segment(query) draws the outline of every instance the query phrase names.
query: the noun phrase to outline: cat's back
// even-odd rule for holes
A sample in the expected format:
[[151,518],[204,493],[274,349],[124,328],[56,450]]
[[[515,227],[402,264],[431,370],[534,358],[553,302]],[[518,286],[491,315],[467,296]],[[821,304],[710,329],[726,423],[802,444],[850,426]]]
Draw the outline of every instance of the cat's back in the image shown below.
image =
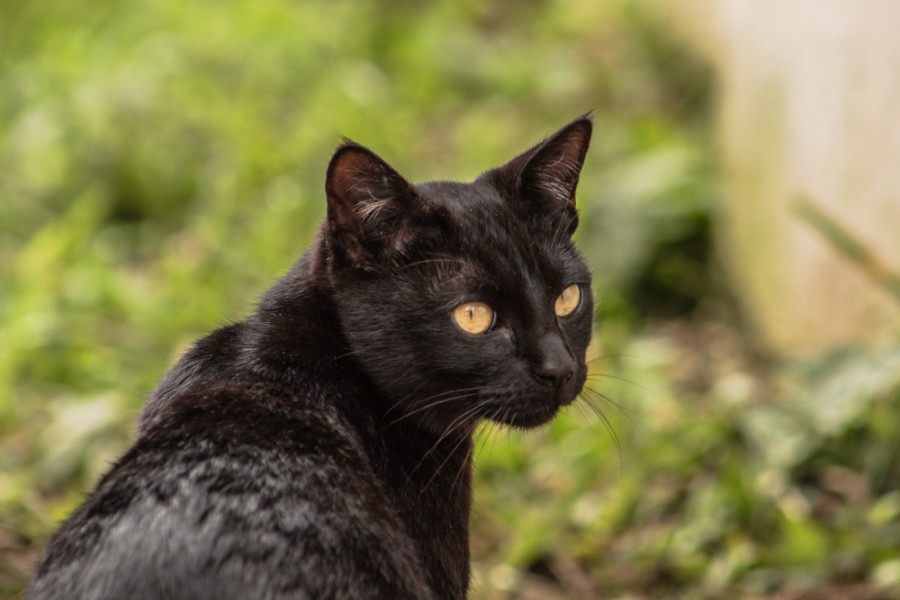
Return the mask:
[[430,598],[412,542],[403,531],[365,457],[357,433],[335,406],[347,388],[319,374],[305,374],[289,388],[236,373],[222,373],[208,381],[196,376],[193,383],[174,387],[136,442],[98,486],[96,491],[57,533],[37,571],[29,598],[270,598],[365,597]]

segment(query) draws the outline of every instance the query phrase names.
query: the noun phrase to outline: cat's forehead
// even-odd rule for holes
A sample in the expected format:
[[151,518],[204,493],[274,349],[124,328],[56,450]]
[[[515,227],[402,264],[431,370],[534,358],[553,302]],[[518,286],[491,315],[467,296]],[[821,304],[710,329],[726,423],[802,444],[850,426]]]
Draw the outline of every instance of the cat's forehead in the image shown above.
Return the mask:
[[502,288],[507,288],[511,291],[540,282],[546,284],[574,276],[581,263],[569,240],[557,237],[550,239],[530,227],[510,204],[495,188],[484,182],[464,183],[439,181],[416,185],[416,190],[428,204],[446,210],[452,222],[458,244],[455,248],[461,260],[456,264],[465,265],[462,272],[476,279],[485,279]]
[[473,212],[480,212],[484,209],[496,209],[504,206],[504,201],[496,190],[490,185],[479,182],[467,183],[448,181],[432,181],[413,186],[428,204],[445,209],[452,215],[457,218]]
[[513,249],[522,247],[530,236],[525,224],[509,204],[492,186],[480,182],[466,183],[437,181],[416,185],[416,190],[427,204],[444,211],[450,220],[450,229],[455,232],[461,251],[491,250],[506,255],[514,253]]

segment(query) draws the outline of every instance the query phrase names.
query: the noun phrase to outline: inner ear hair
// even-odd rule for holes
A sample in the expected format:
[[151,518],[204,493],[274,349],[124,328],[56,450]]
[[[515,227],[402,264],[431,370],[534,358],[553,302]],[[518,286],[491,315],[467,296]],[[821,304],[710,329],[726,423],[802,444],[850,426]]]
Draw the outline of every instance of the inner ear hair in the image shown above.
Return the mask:
[[330,163],[326,177],[329,241],[338,254],[343,254],[354,266],[362,266],[383,257],[387,253],[402,251],[412,236],[408,228],[411,213],[417,209],[417,196],[411,185],[380,157],[370,150],[349,140],[336,151]]
[[575,193],[583,163],[589,146],[592,130],[592,121],[586,116],[578,119],[565,127],[538,146],[526,163],[520,175],[520,193],[527,195],[539,195],[559,205],[575,209]]
[[372,220],[391,206],[392,202],[399,201],[412,192],[411,186],[391,167],[372,151],[349,140],[336,151],[330,163],[326,177],[326,192],[329,208],[329,216],[334,218],[338,227],[360,232],[363,224]]

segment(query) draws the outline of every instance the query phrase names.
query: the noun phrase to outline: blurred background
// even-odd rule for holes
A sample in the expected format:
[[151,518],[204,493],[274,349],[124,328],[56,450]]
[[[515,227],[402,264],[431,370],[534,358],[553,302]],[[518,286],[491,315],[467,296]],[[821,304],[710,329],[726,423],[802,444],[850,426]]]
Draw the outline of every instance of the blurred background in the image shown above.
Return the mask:
[[598,308],[589,401],[580,402],[540,432],[486,432],[480,436],[472,536],[475,599],[704,598],[897,598],[900,581],[900,180],[900,3],[736,0],[319,1],[93,0],[6,0],[0,7],[0,598],[21,595],[43,543],[132,440],[141,403],[168,367],[203,333],[248,314],[257,298],[305,249],[324,211],[323,177],[330,154],[344,135],[373,148],[412,180],[475,178],[592,108],[596,130],[577,198],[583,220],[577,238],[594,270]]

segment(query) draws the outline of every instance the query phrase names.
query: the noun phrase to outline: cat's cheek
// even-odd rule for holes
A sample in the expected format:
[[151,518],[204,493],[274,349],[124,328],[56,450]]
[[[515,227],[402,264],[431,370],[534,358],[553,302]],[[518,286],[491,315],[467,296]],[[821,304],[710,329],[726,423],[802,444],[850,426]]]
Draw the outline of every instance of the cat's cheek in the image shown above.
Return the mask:
[[515,345],[515,336],[513,331],[509,327],[501,326],[496,328],[494,332],[492,332],[494,338],[494,342],[498,347],[507,351],[512,351]]

